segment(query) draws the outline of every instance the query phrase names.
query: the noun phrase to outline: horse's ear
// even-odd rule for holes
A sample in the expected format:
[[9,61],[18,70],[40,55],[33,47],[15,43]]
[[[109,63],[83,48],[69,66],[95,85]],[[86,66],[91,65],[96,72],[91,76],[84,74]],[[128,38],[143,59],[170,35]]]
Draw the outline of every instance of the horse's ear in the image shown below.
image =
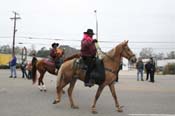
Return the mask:
[[130,40],[126,40],[126,43],[130,42],[128,41]]
[[123,44],[126,45],[128,44],[128,40],[124,40]]

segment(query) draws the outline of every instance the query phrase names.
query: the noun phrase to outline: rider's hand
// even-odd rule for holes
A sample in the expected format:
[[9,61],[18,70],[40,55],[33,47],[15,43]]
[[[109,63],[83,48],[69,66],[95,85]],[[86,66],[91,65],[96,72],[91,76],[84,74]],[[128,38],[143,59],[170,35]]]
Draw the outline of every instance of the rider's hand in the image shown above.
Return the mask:
[[97,39],[93,39],[93,43],[97,43],[98,42]]

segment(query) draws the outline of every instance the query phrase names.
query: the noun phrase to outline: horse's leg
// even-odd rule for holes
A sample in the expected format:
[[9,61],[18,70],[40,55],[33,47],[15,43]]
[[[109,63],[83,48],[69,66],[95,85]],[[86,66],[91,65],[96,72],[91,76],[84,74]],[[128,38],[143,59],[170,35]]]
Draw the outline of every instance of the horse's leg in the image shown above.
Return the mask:
[[105,85],[103,85],[103,84],[99,86],[97,91],[96,94],[92,107],[92,113],[98,113],[96,110],[96,103],[98,99],[101,94],[102,90],[104,89]]
[[72,97],[72,93],[76,82],[76,79],[73,79],[70,83],[70,85],[68,89],[68,94],[71,106],[71,108],[76,109],[80,108],[79,107],[75,105]]
[[[40,84],[41,83],[40,78],[39,76],[38,83],[38,87],[41,92],[42,90],[42,88]],[[41,77],[41,72],[40,75]]]
[[120,106],[118,101],[117,96],[115,90],[114,83],[113,83],[109,85],[110,90],[115,101],[115,105],[117,109],[118,112],[122,112],[123,111],[122,108],[124,106]]
[[44,75],[46,73],[42,74],[41,78],[40,76],[40,81],[42,85],[42,89],[46,92],[47,91],[46,86],[43,81]]
[[63,92],[62,92],[64,87],[69,83],[67,82],[65,82],[62,78],[58,81],[60,82],[57,82],[56,93],[57,94],[56,97],[55,102],[54,100],[53,104],[56,104],[60,102],[61,100],[61,96]]
[[[38,89],[39,87],[40,91],[44,91],[42,90],[46,91],[46,88],[44,84],[43,79],[45,72],[40,72],[40,76],[38,80]],[[41,84],[43,85],[40,85]]]

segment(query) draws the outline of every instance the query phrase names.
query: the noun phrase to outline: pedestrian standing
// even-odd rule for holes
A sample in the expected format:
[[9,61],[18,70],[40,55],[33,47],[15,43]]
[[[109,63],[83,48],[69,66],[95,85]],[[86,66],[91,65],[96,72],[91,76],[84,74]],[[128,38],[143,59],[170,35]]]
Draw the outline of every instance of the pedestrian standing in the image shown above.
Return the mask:
[[27,65],[25,61],[23,60],[20,67],[21,67],[22,74],[22,78],[28,78],[28,76],[26,72],[26,65]]
[[[38,60],[37,61],[36,54],[34,52],[32,55],[33,57],[31,62],[32,66],[31,75],[36,75],[36,71],[33,71],[36,69],[36,65],[34,64],[36,64]],[[32,78],[33,78],[33,77],[32,76]]]
[[151,65],[149,60],[145,65],[146,78],[146,80],[149,80],[150,76],[150,71],[151,67],[150,69]]
[[152,57],[150,59],[151,68],[150,71],[150,82],[154,83],[155,82],[154,77],[155,72],[156,70],[155,63]]
[[152,57],[151,57],[149,61],[145,64],[146,74],[147,72],[146,80],[149,80],[149,76],[150,78],[150,82],[153,82],[153,84],[155,80],[154,79],[154,75],[156,68],[155,67],[155,63]]
[[9,65],[11,73],[10,78],[17,78],[16,71],[16,65],[17,59],[14,53],[12,56],[12,58],[9,63]]
[[[141,81],[145,81],[143,80],[143,76],[144,64],[141,58],[140,57],[137,63],[136,62],[137,74],[137,81],[139,81],[139,77],[141,78]],[[139,76],[139,75],[140,75],[141,76]]]

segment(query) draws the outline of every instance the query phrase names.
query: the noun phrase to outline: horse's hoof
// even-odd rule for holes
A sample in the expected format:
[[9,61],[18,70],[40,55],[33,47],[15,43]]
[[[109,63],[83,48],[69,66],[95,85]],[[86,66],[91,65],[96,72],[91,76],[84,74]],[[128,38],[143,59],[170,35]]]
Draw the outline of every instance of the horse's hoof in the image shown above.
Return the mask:
[[92,111],[93,114],[97,114],[99,112],[95,111]]
[[55,104],[59,103],[59,100],[54,100],[53,104]]
[[79,109],[79,107],[74,105],[72,105],[71,108],[74,109]]
[[121,106],[117,108],[118,113],[119,112],[123,112],[122,108],[125,106]]
[[98,113],[95,108],[92,108],[92,112],[93,114],[97,114]]
[[46,88],[44,91],[45,92],[47,92]]
[[123,112],[122,108],[116,110],[119,112]]
[[40,89],[41,92],[44,90]]

